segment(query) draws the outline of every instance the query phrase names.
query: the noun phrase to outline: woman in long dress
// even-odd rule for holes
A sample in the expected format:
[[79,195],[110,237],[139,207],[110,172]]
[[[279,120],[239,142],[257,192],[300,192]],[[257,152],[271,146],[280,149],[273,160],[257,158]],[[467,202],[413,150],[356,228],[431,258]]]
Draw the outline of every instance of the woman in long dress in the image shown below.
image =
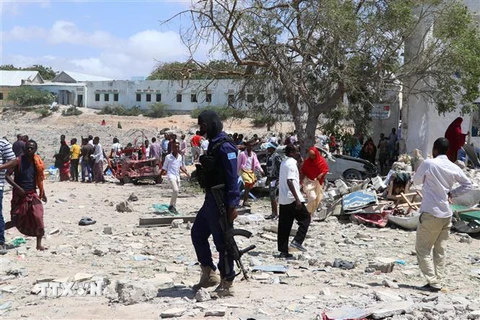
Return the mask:
[[303,184],[303,189],[307,197],[307,209],[310,214],[313,214],[319,206],[323,198],[323,189],[325,177],[329,170],[327,162],[325,159],[315,147],[311,147],[309,150],[307,159],[304,160],[300,171]]
[[465,133],[467,134],[462,133],[461,125],[463,121],[463,117],[458,117],[450,124],[445,133],[445,138],[449,141],[450,145],[447,152],[447,156],[451,162],[455,162],[457,159],[458,152],[463,145],[465,144],[466,140],[466,136],[468,136],[469,132]]

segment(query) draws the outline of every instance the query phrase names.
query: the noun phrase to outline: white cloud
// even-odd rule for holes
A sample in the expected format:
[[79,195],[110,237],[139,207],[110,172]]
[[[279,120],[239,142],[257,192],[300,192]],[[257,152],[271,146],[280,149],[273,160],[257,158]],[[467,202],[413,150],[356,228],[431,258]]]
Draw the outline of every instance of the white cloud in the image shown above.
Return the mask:
[[[171,61],[185,61],[189,55],[187,50],[182,43],[178,33],[171,31],[145,30],[134,34],[126,38],[118,38],[107,32],[99,30],[92,32],[85,32],[78,28],[72,21],[57,20],[48,30],[36,27],[15,27],[8,31],[2,33],[4,45],[10,41],[28,41],[34,39],[38,41],[43,41],[44,45],[52,47],[52,54],[40,57],[12,56],[3,56],[3,62],[20,66],[35,64],[46,64],[57,70],[68,70],[121,79],[127,79],[131,76],[138,75],[148,76],[158,61],[166,62]],[[57,54],[62,51],[62,46],[78,48],[79,55],[74,57],[62,57]],[[95,55],[84,54],[92,49],[101,52]]]

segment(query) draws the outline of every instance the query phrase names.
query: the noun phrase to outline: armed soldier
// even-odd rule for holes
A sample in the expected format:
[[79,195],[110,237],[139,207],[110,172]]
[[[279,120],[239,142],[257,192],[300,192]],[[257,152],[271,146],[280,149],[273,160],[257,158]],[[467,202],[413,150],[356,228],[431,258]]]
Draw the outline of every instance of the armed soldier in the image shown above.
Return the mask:
[[[239,196],[237,168],[237,149],[235,145],[222,130],[224,126],[215,112],[207,110],[199,114],[198,121],[201,135],[206,135],[209,140],[208,152],[200,158],[201,167],[197,165],[197,172],[201,171],[198,178],[201,185],[206,191],[205,201],[198,213],[191,231],[191,236],[198,260],[201,265],[202,273],[199,283],[193,286],[194,290],[218,285],[214,292],[217,297],[233,296],[232,286],[235,275],[233,255],[228,251],[224,233],[221,223],[221,212],[215,201],[212,191],[212,187],[224,184],[223,197],[229,224],[233,228],[233,222],[237,215],[236,208],[239,202]],[[208,239],[212,235],[216,248],[219,253],[219,261],[217,267],[213,262]],[[215,273],[218,266],[221,278]]]

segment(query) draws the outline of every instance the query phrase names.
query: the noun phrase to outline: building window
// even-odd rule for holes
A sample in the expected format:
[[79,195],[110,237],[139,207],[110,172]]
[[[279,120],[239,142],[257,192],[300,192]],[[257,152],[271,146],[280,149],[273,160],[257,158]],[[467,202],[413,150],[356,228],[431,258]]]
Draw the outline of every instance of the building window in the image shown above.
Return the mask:
[[178,103],[182,102],[182,94],[177,94],[176,97],[176,102]]
[[264,103],[265,101],[265,96],[263,94],[259,94],[257,97],[258,104],[259,103]]
[[197,95],[195,94],[191,94],[191,101],[192,103],[196,103],[197,101]]
[[114,93],[114,101],[117,102],[119,101],[119,94],[118,93]]
[[104,94],[104,101],[109,101],[109,94]]
[[235,101],[235,96],[233,94],[229,94],[228,97],[228,104],[229,106],[233,106],[233,105]]
[[141,94],[137,93],[136,96],[136,100],[137,102],[141,102]]
[[246,99],[248,103],[253,103],[254,101],[254,96],[251,94],[247,94],[247,95]]
[[3,94],[4,93],[0,92],[0,100],[3,100]]
[[206,96],[206,101],[207,103],[211,103],[212,101],[212,95],[211,93],[207,93]]
[[161,102],[161,94],[156,94],[156,102]]
[[146,100],[147,102],[151,102],[151,94],[146,94]]
[[95,96],[95,101],[100,101],[100,94],[96,93]]

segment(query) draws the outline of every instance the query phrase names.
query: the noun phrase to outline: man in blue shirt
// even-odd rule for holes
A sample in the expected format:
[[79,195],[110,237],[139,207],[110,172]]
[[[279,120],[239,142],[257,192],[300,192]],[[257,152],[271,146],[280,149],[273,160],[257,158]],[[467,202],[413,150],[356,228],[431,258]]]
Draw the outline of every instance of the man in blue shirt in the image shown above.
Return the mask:
[[[5,223],[2,212],[3,192],[4,187],[6,170],[0,170],[0,255],[7,254],[5,243]],[[12,145],[8,141],[4,139],[0,139],[0,165],[8,162],[11,160],[15,159],[15,155],[12,149]],[[21,150],[21,155],[24,150]]]
[[[205,201],[198,213],[191,231],[191,236],[198,260],[201,264],[202,272],[201,278],[198,284],[194,285],[193,290],[219,285],[215,290],[217,297],[233,296],[232,284],[235,277],[234,260],[232,256],[226,253],[226,247],[224,235],[220,223],[220,211],[215,202],[211,189],[215,185],[224,184],[224,198],[229,220],[232,224],[237,215],[236,211],[239,201],[239,196],[237,168],[237,149],[235,145],[223,131],[223,125],[215,112],[207,110],[199,114],[198,121],[201,135],[205,135],[209,140],[209,146],[207,154],[213,156],[215,172],[208,172],[206,176],[207,182]],[[212,235],[216,248],[219,253],[219,261],[216,267],[213,262],[208,239]],[[221,279],[216,275],[217,266],[220,273]]]

